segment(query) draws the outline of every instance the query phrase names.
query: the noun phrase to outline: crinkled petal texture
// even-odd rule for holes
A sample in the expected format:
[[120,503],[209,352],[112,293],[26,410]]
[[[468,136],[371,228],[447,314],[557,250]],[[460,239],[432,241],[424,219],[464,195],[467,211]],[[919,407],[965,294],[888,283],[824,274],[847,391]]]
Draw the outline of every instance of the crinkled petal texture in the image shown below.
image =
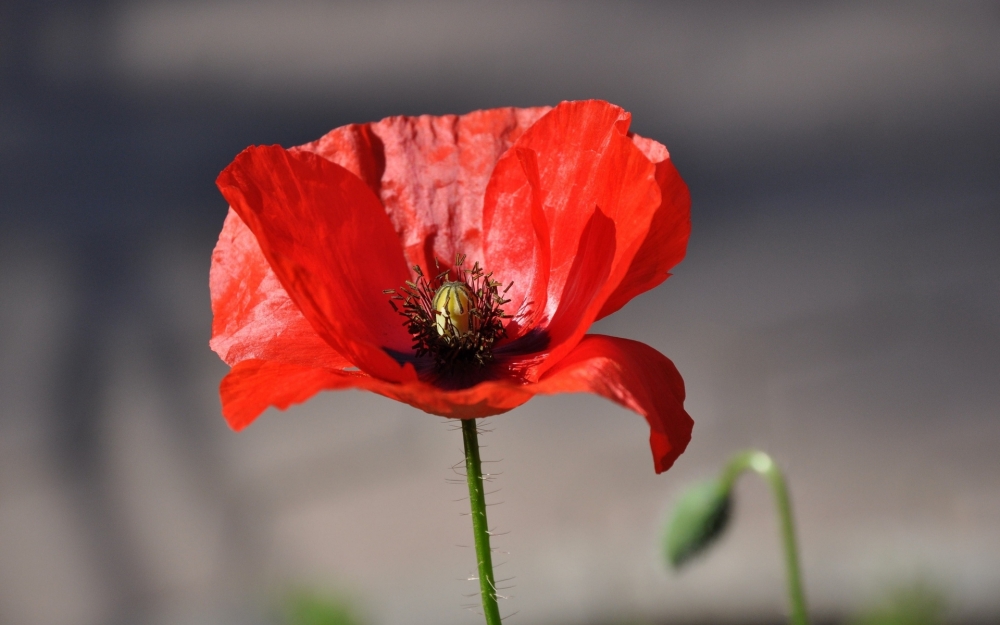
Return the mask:
[[[316,142],[288,150],[276,146],[247,148],[216,181],[231,208],[213,256],[210,280],[214,318],[211,347],[233,368],[221,384],[223,413],[234,430],[245,427],[270,405],[283,409],[322,390],[356,388],[373,391],[437,415],[472,419],[505,412],[540,394],[592,391],[646,417],[657,473],[666,470],[687,445],[693,422],[683,409],[684,385],[671,361],[642,343],[585,333],[594,321],[617,310],[635,296],[660,284],[684,255],[690,228],[688,192],[661,144],[628,133],[629,113],[603,101],[565,102],[552,109],[496,109],[459,116],[398,118],[338,128]],[[507,336],[495,350],[496,360],[474,385],[447,385],[420,366],[401,318],[389,307],[385,293],[411,279],[414,265],[433,275],[436,264],[449,269],[458,254],[480,263],[505,285],[510,283]]]

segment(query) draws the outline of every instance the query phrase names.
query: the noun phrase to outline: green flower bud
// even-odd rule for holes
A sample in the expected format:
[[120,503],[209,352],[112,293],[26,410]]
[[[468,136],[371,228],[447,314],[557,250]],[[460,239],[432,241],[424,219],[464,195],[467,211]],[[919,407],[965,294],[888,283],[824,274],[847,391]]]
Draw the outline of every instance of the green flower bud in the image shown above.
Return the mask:
[[466,284],[462,282],[445,282],[436,292],[433,299],[433,305],[435,312],[436,328],[440,336],[452,334],[460,336],[469,330],[469,315],[472,295]]
[[664,536],[664,554],[674,568],[678,568],[704,551],[724,533],[729,519],[731,508],[730,494],[721,480],[710,480],[694,485],[682,494],[673,511]]

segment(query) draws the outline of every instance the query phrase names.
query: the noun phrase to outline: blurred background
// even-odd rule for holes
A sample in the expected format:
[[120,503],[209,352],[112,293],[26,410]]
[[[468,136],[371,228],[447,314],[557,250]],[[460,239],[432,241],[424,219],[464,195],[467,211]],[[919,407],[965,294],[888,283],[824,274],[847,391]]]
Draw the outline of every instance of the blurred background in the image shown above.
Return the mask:
[[753,445],[769,451],[787,470],[800,526],[806,588],[817,620],[838,623],[877,601],[886,588],[918,584],[944,596],[950,622],[1000,622],[1000,3],[981,3],[331,2],[4,0],[0,4],[0,623],[52,625],[276,623],[287,593],[303,590],[342,598],[369,624],[474,624],[482,618],[462,607],[477,602],[471,532],[451,466],[462,459],[461,435],[442,419],[359,392],[327,393],[285,412],[270,411],[237,436],[222,421],[216,390],[227,368],[209,349],[208,261],[227,209],[213,179],[247,144],[301,145],[342,124],[398,114],[455,113],[498,106],[554,104],[564,99],[605,98],[633,112],[633,130],[666,143],[691,190],[693,229],[688,256],[668,282],[597,325],[597,331],[642,340],[673,358],[685,378],[696,430],[687,452],[666,475],[654,475],[644,420],[601,399],[585,396],[544,397],[492,420],[484,453],[503,473],[490,515],[504,555],[498,577],[514,577],[503,611],[528,624],[695,623],[778,623],[784,613],[784,580],[770,495],[753,477],[740,484],[734,528],[716,549],[679,576],[666,571],[658,553],[659,528],[673,497],[692,481],[713,474],[731,452]]

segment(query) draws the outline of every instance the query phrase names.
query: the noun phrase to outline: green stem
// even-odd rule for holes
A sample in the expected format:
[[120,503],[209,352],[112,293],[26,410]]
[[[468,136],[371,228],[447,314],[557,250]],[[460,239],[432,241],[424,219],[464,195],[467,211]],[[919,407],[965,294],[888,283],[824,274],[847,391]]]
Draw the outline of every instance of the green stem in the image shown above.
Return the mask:
[[501,625],[501,620],[497,601],[486,512],[486,506],[476,423],[474,419],[462,420],[462,427],[473,530],[484,614],[487,625]]
[[785,479],[780,469],[767,453],[757,451],[745,451],[734,456],[723,472],[722,483],[725,492],[731,492],[732,484],[741,473],[747,470],[752,470],[764,477],[769,484],[774,495],[781,527],[781,537],[783,543],[787,576],[789,601],[791,610],[791,624],[796,625],[807,625],[808,621],[793,519],[789,495]]

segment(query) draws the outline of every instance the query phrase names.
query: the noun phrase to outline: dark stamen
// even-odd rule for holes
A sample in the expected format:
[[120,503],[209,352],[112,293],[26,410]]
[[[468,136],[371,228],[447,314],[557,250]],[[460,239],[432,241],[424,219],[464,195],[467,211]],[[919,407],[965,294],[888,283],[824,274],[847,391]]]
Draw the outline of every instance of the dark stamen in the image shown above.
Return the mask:
[[[417,277],[416,282],[406,281],[404,288],[384,290],[390,297],[390,305],[405,318],[404,324],[413,338],[413,347],[418,357],[429,355],[433,357],[435,369],[441,373],[450,374],[483,367],[493,361],[492,348],[499,339],[505,336],[503,320],[506,316],[501,307],[510,301],[503,298],[512,283],[501,294],[498,290],[502,283],[492,280],[492,273],[486,274],[477,261],[470,270],[462,267],[466,257],[460,253],[455,260],[455,280],[450,280],[452,271],[446,269],[429,281],[417,265],[412,267]],[[433,303],[437,292],[447,282],[459,282],[464,284],[469,293],[468,330],[460,333],[448,315],[435,310]],[[440,331],[438,319],[443,316],[444,332]],[[398,308],[394,300],[403,302]],[[435,258],[436,270],[440,268]]]

